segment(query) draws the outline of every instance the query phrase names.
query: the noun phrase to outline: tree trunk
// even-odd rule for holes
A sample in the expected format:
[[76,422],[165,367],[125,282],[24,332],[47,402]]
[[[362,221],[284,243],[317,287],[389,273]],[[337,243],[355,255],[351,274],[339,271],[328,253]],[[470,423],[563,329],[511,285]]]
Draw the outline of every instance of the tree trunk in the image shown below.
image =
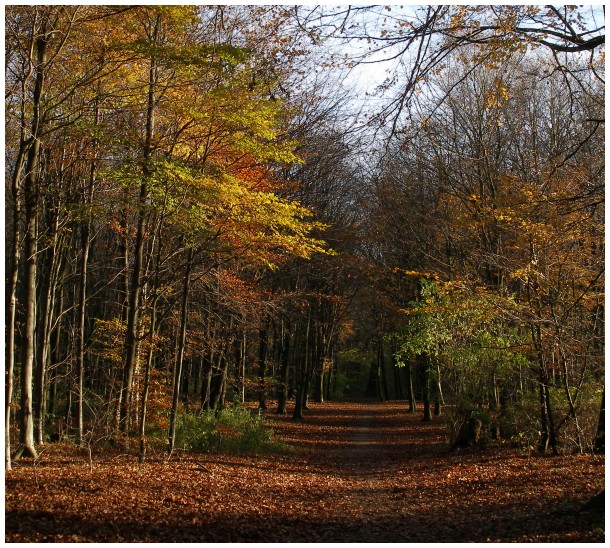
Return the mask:
[[602,396],[596,434],[594,444],[594,449],[595,453],[600,454],[604,454],[605,448],[605,391],[604,389]]
[[88,220],[82,228],[81,239],[82,250],[79,281],[78,312],[78,325],[76,334],[77,338],[77,366],[78,370],[77,374],[78,378],[77,385],[77,440],[79,447],[83,446],[84,419],[83,412],[84,382],[85,358],[85,334],[86,300],[87,268],[90,245],[89,230],[89,223]]
[[422,421],[427,422],[432,421],[430,394],[431,390],[430,386],[431,380],[430,370],[429,359],[427,355],[423,354],[419,356],[420,366],[422,368],[424,376],[423,391],[423,407],[424,405]]
[[[26,130],[27,126],[26,117],[29,81],[35,64],[31,62],[21,81],[21,117],[19,146],[11,179],[11,192],[13,201],[12,218],[11,251],[7,264],[9,273],[7,277],[6,298],[5,303],[7,307],[6,320],[7,333],[6,338],[6,355],[5,370],[6,374],[5,395],[5,470],[11,470],[11,440],[10,436],[11,414],[11,409],[14,381],[16,319],[17,299],[17,291],[19,276],[19,265],[21,258],[21,221],[22,205],[21,188],[24,175],[24,165],[27,159],[28,149],[35,140],[26,138]],[[30,61],[34,57],[36,40],[33,31],[29,41]]]
[[13,203],[12,233],[11,238],[12,242],[10,256],[8,260],[8,271],[7,303],[8,307],[6,318],[7,329],[6,354],[5,417],[5,469],[9,471],[12,467],[11,462],[10,416],[14,378],[15,348],[15,329],[19,264],[21,254],[20,231],[21,201],[19,194],[20,183],[23,172],[23,164],[26,148],[26,144],[22,136],[15,169],[12,178],[11,184]]
[[25,316],[21,384],[21,415],[20,448],[19,453],[36,458],[37,454],[34,444],[33,397],[33,374],[35,350],[36,306],[37,248],[37,224],[39,189],[39,171],[41,108],[45,79],[45,67],[47,55],[47,46],[46,21],[43,21],[36,43],[37,60],[36,75],[33,97],[33,110],[31,130],[31,143],[28,151],[26,173],[24,182],[26,229],[25,238]]
[[[133,268],[131,274],[131,283],[127,316],[127,328],[125,348],[125,363],[121,391],[120,418],[119,425],[123,434],[127,434],[129,429],[129,416],[131,407],[133,378],[136,364],[138,345],[138,334],[140,299],[142,287],[143,256],[144,250],[146,228],[148,193],[149,195],[148,181],[154,171],[151,164],[153,148],[153,137],[155,125],[155,94],[157,78],[157,61],[153,56],[150,60],[149,70],[148,93],[146,121],[146,137],[143,151],[142,182],[140,189],[138,205],[138,217],[134,248]],[[153,40],[155,43],[159,31],[160,23],[160,16],[157,16],[153,33]],[[127,444],[127,435],[124,440]]]
[[42,324],[42,329],[38,336],[37,368],[35,381],[34,402],[34,433],[36,444],[43,445],[46,402],[46,383],[47,370],[51,362],[51,338],[53,326],[57,287],[59,279],[62,259],[60,248],[63,239],[59,234],[59,211],[62,204],[58,203],[53,214],[53,229],[52,241],[47,254],[48,263],[44,267],[46,275],[46,285],[42,284],[44,288],[44,296],[42,310],[40,316],[39,330]]
[[[78,376],[77,395],[77,426],[78,430],[77,437],[78,445],[83,447],[83,432],[84,428],[83,405],[85,358],[85,328],[88,263],[91,240],[90,236],[92,211],[86,211],[86,219],[81,225],[81,257],[79,283],[78,306],[77,349]],[[83,188],[83,202],[86,207],[92,207],[95,187],[95,178],[96,162],[92,159],[87,188]],[[99,121],[99,111],[96,103],[94,119],[94,123],[97,127]]]
[[434,412],[434,416],[441,416],[443,399],[441,383],[440,370],[440,366],[437,359],[437,365],[437,375],[435,391]]
[[413,383],[413,369],[410,358],[406,364],[407,370],[407,388],[408,410],[409,413],[416,413],[417,409],[415,393]]
[[530,329],[538,363],[539,399],[539,404],[541,427],[539,445],[539,452],[546,452],[549,446],[549,444],[554,455],[558,454],[556,435],[555,427],[549,388],[549,381],[547,371],[547,366],[543,352],[541,328],[539,324],[530,323]]
[[178,350],[174,370],[173,393],[169,432],[168,437],[168,452],[170,456],[173,451],[175,442],[175,431],[180,391],[182,370],[186,342],[188,311],[188,299],[190,288],[190,280],[193,261],[193,250],[191,247],[188,252],[188,256],[184,280],[181,310],[180,331],[178,345]]
[[288,373],[290,344],[290,337],[285,325],[282,321],[281,336],[280,365],[280,382],[278,390],[278,407],[276,413],[284,416],[287,412],[288,386]]
[[259,371],[259,408],[265,410],[267,409],[266,400],[265,372],[267,345],[267,330],[262,326],[259,332],[259,353],[258,357]]
[[241,383],[241,403],[245,403],[245,395],[246,375],[247,353],[247,333],[245,327],[244,328],[241,341],[240,367]]
[[[213,370],[213,355],[211,355],[208,361],[208,366],[207,370],[205,374],[205,378],[202,382],[201,391],[201,411],[209,411],[211,408],[211,390]],[[204,370],[203,363],[202,364],[202,371]],[[203,362],[203,356],[202,359]]]
[[315,333],[315,343],[312,352],[313,378],[313,395],[315,403],[323,403],[324,401],[323,393],[324,383],[324,363],[323,344],[322,340],[323,336],[321,332],[322,328],[318,323]]
[[217,380],[216,387],[212,395],[211,408],[215,411],[219,411],[224,407],[226,390],[227,385],[226,381],[227,377],[229,362],[221,353],[219,356],[219,362],[218,366],[219,372],[217,376]]
[[149,340],[149,346],[145,370],[144,383],[141,400],[139,423],[139,434],[140,442],[138,462],[143,463],[146,457],[146,422],[147,404],[149,391],[151,370],[154,356],[154,345],[157,328],[156,313],[158,298],[156,293],[152,298],[151,309],[150,331]]
[[306,401],[308,389],[308,384],[307,380],[310,357],[309,353],[310,349],[309,339],[310,335],[311,315],[311,307],[310,307],[308,316],[306,329],[304,337],[304,349],[303,358],[298,363],[298,367],[296,379],[296,396],[295,407],[293,413],[293,420],[298,420],[303,419],[303,411],[306,406]]

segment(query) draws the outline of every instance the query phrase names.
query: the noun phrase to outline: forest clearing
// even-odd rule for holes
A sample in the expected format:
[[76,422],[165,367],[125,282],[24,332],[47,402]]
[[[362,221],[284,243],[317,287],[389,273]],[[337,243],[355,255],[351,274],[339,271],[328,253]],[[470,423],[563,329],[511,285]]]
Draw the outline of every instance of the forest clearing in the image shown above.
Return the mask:
[[383,402],[363,400],[312,404],[304,423],[270,413],[268,422],[288,445],[284,452],[264,455],[176,453],[168,463],[165,455],[153,456],[141,465],[131,455],[94,452],[91,467],[86,453],[68,445],[54,446],[41,453],[37,465],[25,460],[6,476],[6,542],[474,542],[603,542],[604,511],[578,512],[583,503],[604,487],[604,458],[592,456],[560,456],[551,458],[493,446],[481,451],[448,451],[445,422],[423,423],[420,414],[407,414],[405,401]]

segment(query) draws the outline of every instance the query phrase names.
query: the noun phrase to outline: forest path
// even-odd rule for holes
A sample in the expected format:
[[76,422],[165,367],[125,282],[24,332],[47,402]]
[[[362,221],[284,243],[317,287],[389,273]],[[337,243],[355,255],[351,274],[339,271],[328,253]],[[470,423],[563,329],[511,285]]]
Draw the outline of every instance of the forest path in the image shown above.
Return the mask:
[[421,423],[421,414],[407,415],[405,402],[352,401],[311,404],[304,421],[293,421],[290,416],[268,415],[271,427],[292,447],[288,452],[268,455],[178,454],[168,463],[160,455],[139,466],[132,455],[94,455],[92,468],[87,457],[69,445],[48,447],[35,467],[24,460],[6,475],[6,542],[349,542],[580,541],[603,540],[603,517],[576,514],[577,507],[604,486],[604,460],[588,456],[540,457],[521,455],[507,447],[467,453],[451,453],[447,450],[445,425],[440,421]]
[[[381,402],[370,400],[353,400],[344,402],[330,402],[314,405],[307,416],[306,423],[296,432],[290,429],[297,437],[290,439],[288,433],[283,435],[296,446],[304,449],[304,466],[314,465],[322,477],[319,487],[325,487],[319,502],[329,508],[326,523],[312,526],[322,540],[330,541],[334,538],[343,542],[400,542],[427,541],[430,533],[424,528],[417,536],[419,504],[413,503],[426,488],[426,458],[434,456],[434,460],[447,453],[445,426],[440,422],[422,425],[420,414],[406,414],[406,402]],[[444,533],[437,528],[436,535]]]

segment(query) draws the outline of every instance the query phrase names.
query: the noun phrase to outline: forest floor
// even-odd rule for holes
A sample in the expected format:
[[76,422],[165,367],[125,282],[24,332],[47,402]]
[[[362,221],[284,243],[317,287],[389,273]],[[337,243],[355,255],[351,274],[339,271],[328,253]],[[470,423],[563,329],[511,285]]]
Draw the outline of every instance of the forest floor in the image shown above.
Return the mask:
[[604,513],[578,511],[582,504],[604,487],[604,458],[588,456],[543,456],[522,454],[511,448],[489,448],[481,451],[449,452],[443,421],[423,423],[420,415],[407,415],[404,402],[351,401],[311,404],[304,421],[268,414],[276,434],[291,446],[287,452],[260,456],[215,454],[175,455],[169,463],[159,456],[139,465],[134,456],[114,454],[86,454],[66,445],[49,445],[36,463],[22,458],[5,476],[6,542],[493,542],[604,542]]

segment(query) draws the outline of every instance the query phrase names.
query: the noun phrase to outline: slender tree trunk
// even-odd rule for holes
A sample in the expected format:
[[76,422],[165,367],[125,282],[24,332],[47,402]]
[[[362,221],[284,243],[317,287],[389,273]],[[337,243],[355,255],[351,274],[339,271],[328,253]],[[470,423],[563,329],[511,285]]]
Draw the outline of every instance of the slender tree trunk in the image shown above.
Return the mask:
[[[65,349],[66,345],[63,343],[64,337],[64,332],[62,328],[63,323],[61,319],[64,315],[64,307],[65,285],[61,284],[59,290],[57,318],[59,319],[54,332],[51,356],[51,361],[56,364],[64,360],[66,353]],[[57,413],[58,398],[57,394],[60,377],[59,371],[55,367],[49,393],[48,409],[51,416],[56,417]]]
[[549,426],[549,440],[551,448],[553,455],[558,455],[557,436],[557,432],[555,427],[554,416],[551,399],[550,390],[547,379],[544,386],[545,399],[545,403]]
[[564,375],[564,380],[563,384],[564,390],[569,407],[569,414],[573,421],[575,429],[576,441],[580,454],[584,453],[585,448],[582,436],[582,431],[579,422],[574,398],[570,390],[570,382],[566,357],[562,353],[561,360]]
[[282,322],[281,332],[280,369],[280,382],[278,390],[278,407],[276,413],[281,415],[285,415],[287,411],[288,387],[288,372],[290,345],[289,334],[283,321]]
[[247,352],[247,333],[244,326],[241,342],[241,360],[240,365],[241,373],[241,403],[245,403],[245,394],[246,374]]
[[432,421],[431,405],[430,396],[431,389],[430,388],[431,378],[429,367],[430,369],[429,358],[427,355],[420,355],[420,365],[423,369],[424,378],[423,401],[423,407],[424,405],[422,421],[427,422]]
[[84,417],[83,412],[84,384],[85,358],[85,329],[86,307],[87,270],[90,245],[89,231],[90,231],[88,220],[82,228],[81,241],[82,252],[81,256],[78,303],[78,324],[76,333],[77,339],[77,428],[77,440],[79,447],[83,446]]
[[544,386],[541,380],[539,386],[539,408],[541,428],[540,431],[540,437],[538,445],[538,450],[543,453],[547,451],[549,439],[549,428],[547,419],[545,401]]
[[214,411],[218,411],[222,409],[224,405],[227,384],[226,382],[228,371],[229,361],[224,357],[222,351],[219,355],[218,372],[216,386],[211,397],[211,407]]
[[40,316],[38,340],[37,365],[34,395],[34,436],[37,444],[43,444],[46,403],[46,384],[47,370],[51,362],[51,337],[53,327],[57,287],[59,280],[62,260],[61,249],[63,238],[59,234],[59,212],[62,204],[58,203],[55,208],[53,224],[53,233],[48,255],[48,264],[45,265],[46,277],[42,310]]
[[213,366],[213,354],[211,354],[209,360],[208,366],[205,378],[202,383],[201,406],[201,411],[207,410],[208,412],[211,408],[211,394],[212,388]]
[[542,335],[540,325],[532,322],[530,325],[530,329],[538,363],[539,399],[541,428],[540,433],[539,448],[540,452],[546,452],[549,444],[554,455],[558,454],[555,426],[550,395],[548,374],[542,344]]
[[413,382],[413,369],[412,364],[410,359],[409,359],[406,366],[407,368],[407,389],[408,411],[410,413],[417,413],[417,407],[414,387]]
[[440,365],[436,359],[437,375],[435,391],[434,412],[434,416],[441,416],[443,399],[441,382],[440,369]]
[[596,434],[594,442],[594,449],[595,453],[600,454],[604,454],[605,448],[605,389],[603,390],[598,421]]
[[188,312],[188,300],[190,288],[190,282],[193,259],[193,249],[189,247],[186,270],[184,279],[181,309],[180,331],[178,343],[178,350],[174,370],[173,394],[170,418],[170,425],[168,437],[168,453],[171,454],[174,450],[176,423],[180,391],[182,370],[186,343]]
[[[77,398],[77,425],[78,431],[77,436],[78,446],[83,447],[83,433],[84,427],[83,408],[84,386],[85,356],[85,329],[88,264],[91,241],[90,237],[92,212],[88,209],[86,219],[81,225],[81,254],[79,284],[78,305],[77,350],[78,375]],[[95,178],[96,162],[92,159],[87,188],[83,188],[83,203],[88,208],[92,207],[95,188]],[[94,121],[96,127],[99,122],[99,111],[96,102]]]
[[39,189],[39,169],[41,108],[45,79],[45,67],[47,56],[47,43],[46,22],[43,22],[36,44],[37,59],[35,83],[33,97],[33,111],[31,131],[31,144],[28,151],[26,173],[24,182],[26,229],[25,238],[25,316],[21,384],[21,410],[20,453],[36,458],[37,454],[34,444],[33,397],[33,373],[35,353],[36,303],[37,255],[37,224]]
[[12,178],[12,197],[13,201],[12,238],[11,252],[8,258],[9,264],[9,270],[7,294],[7,301],[8,309],[6,319],[7,326],[6,357],[5,414],[5,470],[11,470],[11,461],[10,414],[13,391],[15,355],[15,330],[19,263],[21,254],[20,231],[21,199],[19,190],[23,173],[23,167],[26,145],[22,137],[14,172]]
[[43,445],[44,417],[44,398],[46,371],[48,364],[51,331],[51,327],[53,316],[54,296],[53,277],[54,264],[56,261],[56,255],[55,245],[52,244],[50,250],[50,258],[49,263],[43,270],[50,271],[49,279],[44,282],[40,282],[40,285],[46,285],[42,302],[42,307],[39,308],[40,312],[40,318],[38,326],[38,347],[36,357],[36,365],[33,400],[34,410],[34,434],[35,442],[39,445]]
[[[149,67],[148,96],[146,122],[146,135],[143,153],[142,182],[140,186],[138,216],[134,247],[133,269],[131,275],[131,283],[127,316],[127,330],[125,348],[125,362],[121,393],[120,416],[120,429],[124,434],[128,434],[132,392],[133,378],[136,364],[138,347],[138,333],[140,301],[142,286],[142,277],[147,213],[147,206],[149,191],[149,180],[153,172],[151,163],[153,150],[153,137],[155,125],[155,109],[156,101],[155,96],[157,77],[157,60],[152,56]],[[153,42],[156,43],[160,25],[160,17],[157,16],[153,33]]]
[[322,345],[320,340],[321,336],[319,331],[322,327],[318,327],[316,337],[315,346],[313,350],[313,385],[312,390],[315,403],[324,403],[324,398],[323,394],[324,386],[324,379],[325,375],[324,366],[324,357],[321,349]]
[[140,449],[138,459],[138,463],[143,463],[146,457],[146,421],[147,405],[150,383],[150,379],[154,354],[154,343],[157,329],[156,318],[158,295],[155,294],[152,299],[151,310],[150,331],[148,352],[145,370],[144,383],[141,399],[140,415],[139,420],[139,427]]
[[258,357],[259,371],[259,409],[267,410],[266,399],[265,373],[267,346],[267,328],[261,327],[259,334],[259,353]]
[[217,362],[214,368],[215,373],[212,375],[209,405],[209,410],[216,412],[221,398],[221,393],[223,381],[223,371],[226,364],[226,360],[224,354],[224,349],[220,348],[216,354],[217,356]]
[[311,307],[310,307],[304,339],[304,353],[303,358],[299,363],[298,368],[295,407],[293,413],[293,420],[298,420],[303,419],[303,411],[305,408],[308,389],[308,384],[307,380],[310,357],[309,353],[310,349],[309,339],[310,335],[311,313]]

